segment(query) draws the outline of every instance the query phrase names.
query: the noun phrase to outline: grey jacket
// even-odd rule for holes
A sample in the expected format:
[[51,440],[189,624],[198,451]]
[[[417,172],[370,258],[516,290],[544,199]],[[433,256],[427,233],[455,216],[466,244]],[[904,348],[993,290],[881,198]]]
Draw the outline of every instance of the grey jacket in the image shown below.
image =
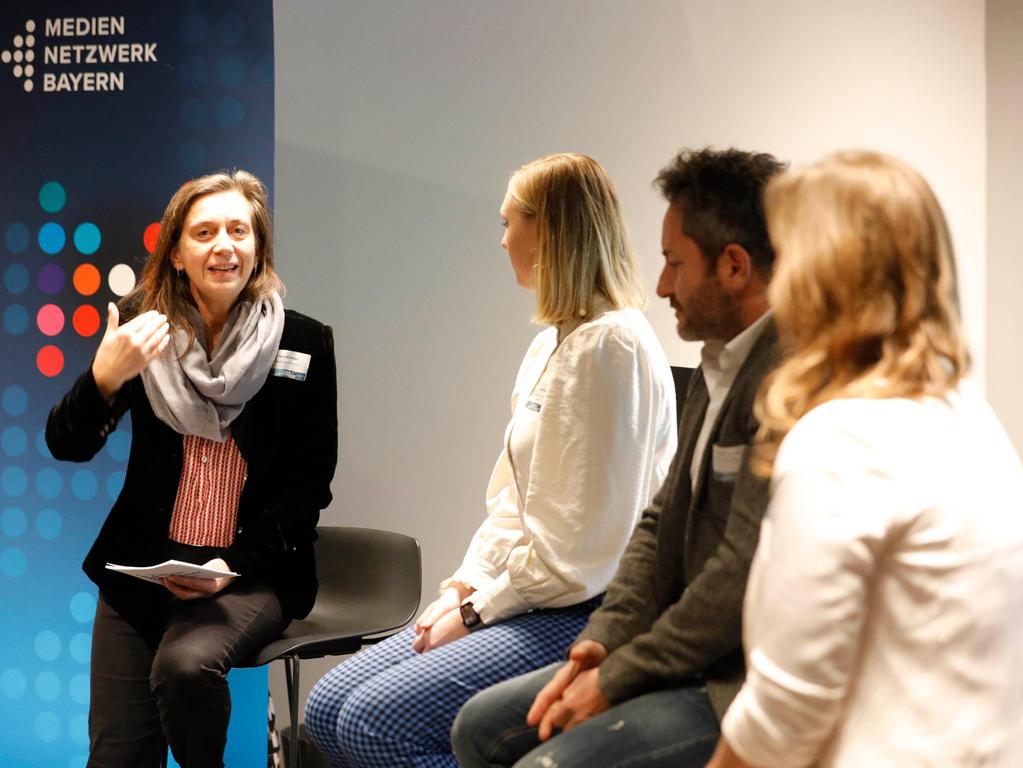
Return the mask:
[[[749,568],[758,539],[761,520],[768,500],[769,481],[753,474],[748,466],[751,443],[758,427],[752,409],[759,385],[780,359],[775,325],[770,321],[752,348],[726,398],[708,440],[694,494],[689,469],[709,398],[700,368],[693,374],[681,418],[678,450],[667,479],[639,521],[601,607],[592,616],[576,642],[591,638],[603,644],[611,652],[600,668],[599,685],[610,702],[619,703],[650,691],[704,682],[719,719],[740,688],[745,673],[741,631],[742,605]],[[723,448],[745,446],[739,471],[730,475],[713,471],[713,447]]]

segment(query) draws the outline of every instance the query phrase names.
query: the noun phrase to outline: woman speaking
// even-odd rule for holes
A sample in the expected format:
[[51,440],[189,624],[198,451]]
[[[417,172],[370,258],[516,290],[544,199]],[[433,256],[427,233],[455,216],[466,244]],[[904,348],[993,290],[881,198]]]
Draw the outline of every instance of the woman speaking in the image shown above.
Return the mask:
[[[279,634],[289,621],[309,613],[317,589],[312,545],[319,513],[331,500],[330,485],[337,458],[336,376],[331,328],[282,306],[282,284],[274,270],[271,226],[265,187],[250,173],[240,171],[190,180],[173,195],[162,218],[159,239],[136,288],[119,306],[109,305],[108,325],[92,363],[49,415],[45,439],[54,458],[85,462],[97,454],[126,411],[131,415],[132,441],[124,485],[83,565],[100,590],[92,641],[89,766],[162,766],[168,745],[181,767],[222,766],[230,706],[226,673],[236,661]],[[105,569],[105,563],[154,564],[170,558],[238,574],[203,579],[174,576],[153,584]]]

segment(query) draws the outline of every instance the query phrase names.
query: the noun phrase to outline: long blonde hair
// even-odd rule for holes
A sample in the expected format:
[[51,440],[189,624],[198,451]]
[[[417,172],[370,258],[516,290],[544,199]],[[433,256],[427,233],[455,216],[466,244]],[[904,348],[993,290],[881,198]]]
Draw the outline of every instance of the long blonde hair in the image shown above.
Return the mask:
[[583,154],[564,153],[545,156],[522,166],[511,177],[509,188],[512,200],[524,214],[536,218],[538,238],[533,282],[537,296],[537,320],[554,325],[587,316],[593,309],[594,294],[602,294],[615,308],[643,306],[645,298],[640,270],[628,237],[613,184],[601,165]]
[[756,470],[769,475],[780,443],[799,418],[821,403],[843,397],[873,398],[943,396],[969,371],[969,357],[960,324],[953,253],[944,216],[933,191],[916,171],[895,158],[872,152],[842,152],[802,170],[785,173],[771,181],[764,195],[769,229],[777,254],[776,271],[768,293],[788,357],[763,384],[755,408],[760,425],[755,462]]

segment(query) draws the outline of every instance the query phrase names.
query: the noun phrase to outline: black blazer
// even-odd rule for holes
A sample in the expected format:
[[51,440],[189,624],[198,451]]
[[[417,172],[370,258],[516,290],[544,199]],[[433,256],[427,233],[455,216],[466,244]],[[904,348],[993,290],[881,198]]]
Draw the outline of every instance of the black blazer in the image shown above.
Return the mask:
[[[287,618],[302,618],[310,612],[317,590],[313,543],[320,510],[331,502],[330,486],[337,460],[337,414],[336,369],[331,328],[288,309],[280,348],[312,355],[305,381],[271,375],[233,423],[230,431],[247,463],[247,476],[239,504],[235,542],[220,554],[234,571],[267,581],[278,595]],[[83,571],[97,584],[107,602],[151,642],[158,642],[164,628],[165,610],[172,596],[165,588],[104,569],[107,562],[153,565],[167,558],[171,544],[167,537],[183,463],[183,437],[155,417],[139,376],[127,382],[109,404],[98,392],[90,367],[48,415],[46,441],[54,458],[81,462],[90,460],[103,446],[124,412],[131,410],[132,441],[124,485],[83,564]]]

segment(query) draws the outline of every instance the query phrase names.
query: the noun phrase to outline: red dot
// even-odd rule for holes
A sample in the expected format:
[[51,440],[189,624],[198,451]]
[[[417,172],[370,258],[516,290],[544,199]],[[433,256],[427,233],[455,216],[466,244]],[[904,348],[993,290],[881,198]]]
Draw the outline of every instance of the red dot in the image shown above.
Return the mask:
[[88,337],[94,335],[98,330],[100,326],[100,316],[97,310],[91,305],[81,305],[75,311],[72,318],[72,323],[75,330],[78,334],[84,337]]
[[64,358],[63,354],[59,348],[53,345],[46,345],[38,351],[36,361],[38,370],[45,376],[50,377],[54,377],[60,374],[64,366]]
[[156,246],[160,230],[160,223],[154,222],[147,226],[144,231],[143,238],[144,247],[148,253],[153,254]]

